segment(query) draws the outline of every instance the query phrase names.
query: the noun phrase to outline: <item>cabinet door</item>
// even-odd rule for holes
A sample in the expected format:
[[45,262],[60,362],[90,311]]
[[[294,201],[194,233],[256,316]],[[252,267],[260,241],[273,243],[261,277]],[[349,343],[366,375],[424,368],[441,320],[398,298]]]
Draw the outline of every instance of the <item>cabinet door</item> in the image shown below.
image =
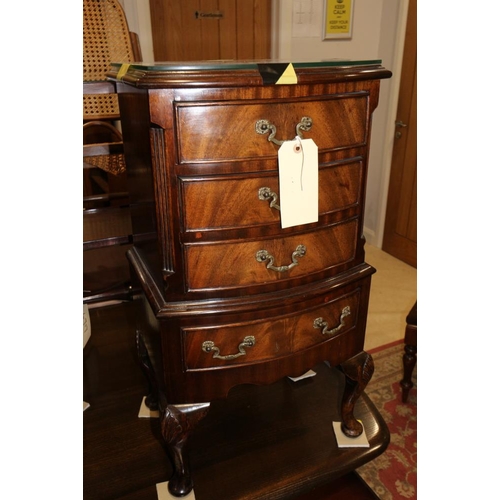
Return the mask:
[[255,0],[251,2],[246,0],[150,0],[150,4],[154,54],[156,61],[180,61],[228,59],[270,59],[271,43],[271,9],[272,3],[268,0]]

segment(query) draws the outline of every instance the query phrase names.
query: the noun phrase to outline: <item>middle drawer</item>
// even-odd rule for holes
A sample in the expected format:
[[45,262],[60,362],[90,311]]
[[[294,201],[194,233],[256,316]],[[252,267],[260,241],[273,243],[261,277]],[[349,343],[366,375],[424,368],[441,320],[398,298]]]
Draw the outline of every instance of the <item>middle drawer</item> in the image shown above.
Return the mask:
[[333,269],[354,259],[358,229],[358,218],[349,221],[302,233],[281,237],[255,240],[218,242],[214,243],[184,244],[185,269],[186,281],[189,291],[243,287],[294,279]]
[[[185,232],[266,225],[280,220],[279,201],[279,183],[278,176],[250,176],[246,175],[205,178],[180,178],[180,188],[182,203],[182,224]],[[361,193],[362,161],[357,159],[341,164],[322,166],[319,171],[319,197],[319,216],[353,207],[359,204]]]

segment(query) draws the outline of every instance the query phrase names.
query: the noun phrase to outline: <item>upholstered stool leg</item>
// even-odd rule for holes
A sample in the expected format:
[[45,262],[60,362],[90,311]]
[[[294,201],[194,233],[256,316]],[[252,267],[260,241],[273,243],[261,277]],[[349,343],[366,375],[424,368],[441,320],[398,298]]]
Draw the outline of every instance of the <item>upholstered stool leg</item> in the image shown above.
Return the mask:
[[403,378],[400,382],[402,389],[402,401],[407,403],[408,396],[410,390],[414,385],[411,379],[412,375],[416,362],[416,358],[417,346],[407,345],[405,347],[405,353],[403,356],[403,360],[404,374]]
[[402,401],[407,402],[410,389],[413,387],[412,376],[416,362],[417,344],[417,302],[415,302],[406,319],[406,326],[404,342],[405,342],[405,352],[403,356],[403,369],[404,371],[403,378],[400,382],[402,389]]

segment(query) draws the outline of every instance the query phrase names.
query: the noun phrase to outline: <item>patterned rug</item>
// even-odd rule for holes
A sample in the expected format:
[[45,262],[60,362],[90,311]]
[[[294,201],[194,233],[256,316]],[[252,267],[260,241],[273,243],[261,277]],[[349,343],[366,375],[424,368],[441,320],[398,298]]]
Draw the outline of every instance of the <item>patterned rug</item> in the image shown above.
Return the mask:
[[417,499],[417,400],[416,379],[417,367],[415,367],[412,378],[414,386],[410,391],[407,403],[403,404],[401,400],[401,388],[399,384],[403,374],[402,359],[404,348],[402,340],[371,351],[375,366],[375,372],[365,391],[377,408],[388,425],[391,436],[391,441],[386,451],[380,456],[356,470],[360,475],[381,500]]

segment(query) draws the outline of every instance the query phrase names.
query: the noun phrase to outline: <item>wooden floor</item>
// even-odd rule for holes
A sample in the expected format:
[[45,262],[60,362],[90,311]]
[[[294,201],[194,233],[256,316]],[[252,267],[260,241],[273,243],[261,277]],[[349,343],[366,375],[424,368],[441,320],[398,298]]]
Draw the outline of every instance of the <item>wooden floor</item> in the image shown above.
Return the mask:
[[[300,500],[373,500],[377,498],[355,473],[348,473],[332,461],[332,448],[323,446],[326,439],[332,440],[331,430],[320,423],[324,416],[312,403],[308,406],[307,397],[324,399],[317,407],[329,406],[329,393],[314,393],[317,381],[301,388],[286,379],[285,385],[268,388],[257,388],[267,398],[267,408],[259,408],[259,404],[244,395],[248,387],[241,387],[241,398],[236,394],[232,401],[231,418],[221,426],[222,414],[213,402],[209,414],[200,425],[200,433],[192,435],[198,452],[192,461],[195,484],[202,485],[196,500],[240,498],[250,499],[293,498]],[[171,469],[160,436],[158,419],[138,419],[139,407],[146,390],[145,381],[136,361],[134,341],[134,302],[90,310],[92,335],[84,350],[84,376],[83,399],[91,405],[83,414],[84,500],[157,500],[156,484],[169,480]],[[384,451],[389,439],[388,432],[380,416],[369,400],[363,396],[357,404],[357,418],[362,418],[371,444],[370,450],[354,459],[358,466]],[[271,497],[261,492],[268,482],[280,482],[279,467],[288,475],[296,475],[297,489],[290,489]],[[302,390],[304,405],[293,409],[298,416],[291,418],[290,393]],[[354,451],[342,452],[346,463],[353,460]],[[319,369],[317,378],[331,376],[332,371],[324,365],[326,375]],[[232,465],[239,462],[243,468],[233,474]],[[370,412],[376,415],[368,423],[364,419]],[[327,419],[338,409],[327,408]],[[248,484],[255,485],[255,496],[249,488]],[[277,416],[281,426],[273,426]],[[241,487],[241,495],[233,491]],[[290,451],[283,447],[290,442]]]

